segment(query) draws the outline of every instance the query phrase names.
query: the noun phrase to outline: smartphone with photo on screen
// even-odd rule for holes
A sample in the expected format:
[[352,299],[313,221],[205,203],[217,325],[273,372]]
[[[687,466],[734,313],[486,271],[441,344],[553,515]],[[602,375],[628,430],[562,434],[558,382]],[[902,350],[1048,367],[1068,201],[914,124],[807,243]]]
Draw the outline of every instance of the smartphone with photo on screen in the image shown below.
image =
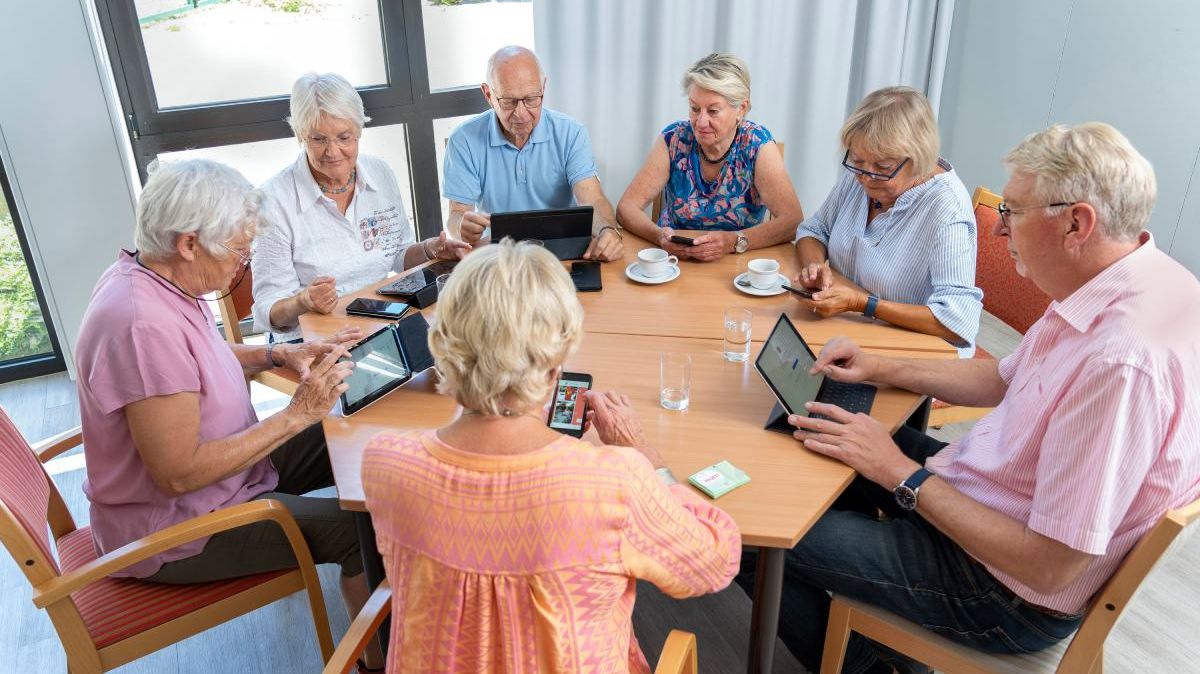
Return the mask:
[[578,438],[583,436],[586,409],[586,392],[592,387],[592,376],[588,374],[566,372],[562,372],[556,385],[554,399],[551,405],[548,423],[549,427],[562,433]]

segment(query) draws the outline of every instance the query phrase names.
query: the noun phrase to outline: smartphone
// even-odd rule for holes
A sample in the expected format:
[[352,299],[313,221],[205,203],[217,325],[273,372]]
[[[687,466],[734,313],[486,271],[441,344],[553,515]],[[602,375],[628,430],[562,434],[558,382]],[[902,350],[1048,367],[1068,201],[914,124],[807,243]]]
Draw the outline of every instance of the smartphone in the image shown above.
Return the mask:
[[562,372],[556,385],[554,398],[550,411],[548,422],[549,427],[560,432],[577,438],[582,437],[586,410],[586,393],[592,386],[592,378],[590,374]]
[[350,303],[346,309],[347,314],[382,318],[393,320],[398,320],[411,308],[410,304],[365,298],[357,298]]
[[820,292],[817,290],[813,290],[793,287],[786,284],[781,284],[781,287],[792,293],[811,300],[815,292]]
[[673,235],[670,237],[670,241],[679,244],[689,246],[695,245],[694,239],[689,237],[678,235]]

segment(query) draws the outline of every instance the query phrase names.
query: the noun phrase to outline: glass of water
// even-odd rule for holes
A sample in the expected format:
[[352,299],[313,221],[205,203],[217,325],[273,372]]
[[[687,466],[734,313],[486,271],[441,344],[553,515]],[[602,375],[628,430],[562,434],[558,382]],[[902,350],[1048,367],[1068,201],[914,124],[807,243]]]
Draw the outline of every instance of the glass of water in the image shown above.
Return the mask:
[[728,308],[724,314],[724,344],[723,353],[725,360],[733,362],[744,362],[748,360],[750,349],[752,320],[753,314],[750,310],[741,308]]
[[449,280],[450,274],[448,273],[437,276],[435,281],[438,294],[440,296]]
[[660,355],[660,403],[664,408],[674,410],[683,410],[688,407],[690,398],[690,390],[692,382],[692,360],[689,355],[679,353],[667,352]]

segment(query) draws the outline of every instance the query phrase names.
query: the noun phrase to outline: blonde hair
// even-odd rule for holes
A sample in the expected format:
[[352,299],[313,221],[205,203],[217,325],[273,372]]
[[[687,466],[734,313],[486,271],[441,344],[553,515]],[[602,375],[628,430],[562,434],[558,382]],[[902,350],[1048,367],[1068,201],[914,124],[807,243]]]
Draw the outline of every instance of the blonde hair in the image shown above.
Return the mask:
[[730,106],[737,107],[749,101],[751,80],[748,67],[742,59],[732,54],[712,53],[693,64],[684,74],[681,84],[685,97],[692,85],[720,94]]
[[542,247],[527,243],[515,244],[508,239],[475,251],[458,264],[439,298],[437,317],[429,336],[429,345],[441,376],[437,391],[454,397],[463,407],[492,415],[524,411],[543,401],[552,385],[551,375],[577,347],[581,339],[583,314],[570,278],[557,258]]
[[1030,135],[1007,154],[1002,163],[1012,172],[1031,176],[1035,179],[1034,196],[1041,202],[1086,202],[1096,210],[1100,231],[1112,238],[1120,240],[1135,239],[1146,226],[1156,200],[1156,179],[1153,167],[1132,145],[1127,138],[1112,126],[1098,121],[1073,126],[1055,125]]
[[887,87],[872,92],[861,101],[842,127],[841,140],[844,149],[849,150],[852,143],[859,143],[863,150],[879,156],[911,159],[915,176],[924,176],[932,173],[937,164],[940,143],[938,131],[931,106],[924,95],[909,87]]

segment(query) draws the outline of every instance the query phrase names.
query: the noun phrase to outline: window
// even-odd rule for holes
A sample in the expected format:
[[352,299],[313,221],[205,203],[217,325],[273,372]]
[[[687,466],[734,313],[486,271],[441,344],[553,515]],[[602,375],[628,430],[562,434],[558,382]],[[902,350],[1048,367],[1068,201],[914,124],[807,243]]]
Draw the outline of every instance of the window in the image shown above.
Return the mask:
[[4,382],[61,371],[65,369],[55,333],[46,318],[47,309],[22,231],[4,166],[0,162],[0,182],[3,188],[4,199],[0,201],[0,382]]
[[285,121],[291,85],[296,77],[310,70],[341,73],[358,88],[372,122],[364,132],[362,151],[387,159],[410,198],[406,201],[420,237],[437,235],[444,222],[439,175],[447,120],[458,121],[487,108],[479,88],[490,52],[507,43],[532,45],[533,21],[531,1],[379,0],[95,0],[135,155],[143,181],[148,163],[160,156],[202,155],[226,161],[257,183],[289,165],[299,150]]

